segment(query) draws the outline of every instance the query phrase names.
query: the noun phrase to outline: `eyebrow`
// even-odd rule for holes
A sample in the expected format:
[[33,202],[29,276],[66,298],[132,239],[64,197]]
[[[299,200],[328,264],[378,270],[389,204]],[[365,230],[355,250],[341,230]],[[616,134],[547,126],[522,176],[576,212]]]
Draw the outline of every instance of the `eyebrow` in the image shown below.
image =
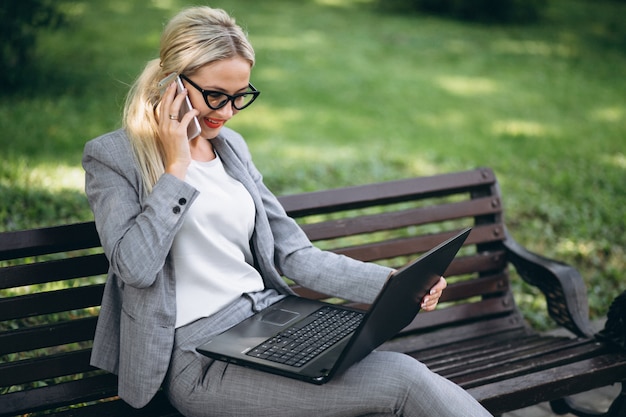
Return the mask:
[[[231,93],[227,91],[227,90],[216,86],[214,87],[210,87],[206,88],[197,83],[195,83],[205,91],[212,91],[224,93],[228,94],[232,94]],[[249,85],[250,83],[249,82],[246,86],[238,90],[236,90],[234,94],[241,93],[239,92],[244,92],[249,89]]]
[[[185,79],[185,80],[189,82],[197,88],[199,88],[205,91],[221,93],[231,95],[231,93],[219,87],[206,88],[200,85],[196,82],[192,80],[187,76],[181,73],[181,77]],[[251,85],[252,84],[248,81],[247,85],[244,87],[240,89],[235,91],[233,94],[237,94],[245,92]]]
[[247,88],[242,88],[238,90],[233,93],[232,94],[225,90],[220,88],[218,88],[214,90],[209,88],[205,88],[204,91],[214,91],[218,93],[230,94],[231,95],[235,94],[244,93],[248,90],[248,86],[245,87]]

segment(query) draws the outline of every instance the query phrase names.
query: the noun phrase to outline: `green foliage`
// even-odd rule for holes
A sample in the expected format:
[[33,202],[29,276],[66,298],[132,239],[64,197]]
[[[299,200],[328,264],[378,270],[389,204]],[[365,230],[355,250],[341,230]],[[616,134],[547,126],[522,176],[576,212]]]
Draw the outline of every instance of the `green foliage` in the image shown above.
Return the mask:
[[381,6],[391,10],[407,10],[424,12],[447,16],[466,21],[498,23],[527,23],[539,20],[547,4],[547,0],[380,0]]
[[25,81],[25,71],[29,66],[37,38],[43,29],[52,29],[57,28],[64,22],[64,16],[57,8],[58,3],[53,0],[7,0],[0,3],[0,37],[2,41],[0,48],[0,72],[3,76],[0,85],[3,91],[14,88],[16,84]]

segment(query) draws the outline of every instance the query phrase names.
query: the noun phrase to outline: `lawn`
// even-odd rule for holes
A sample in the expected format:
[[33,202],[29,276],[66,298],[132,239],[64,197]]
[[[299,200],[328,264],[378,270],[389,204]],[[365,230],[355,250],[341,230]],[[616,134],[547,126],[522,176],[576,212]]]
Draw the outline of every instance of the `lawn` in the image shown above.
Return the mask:
[[[227,9],[245,27],[258,54],[251,81],[262,93],[257,103],[229,123],[247,138],[257,164],[270,187],[278,194],[447,172],[479,166],[492,166],[501,181],[509,228],[515,238],[533,251],[573,264],[583,272],[590,294],[592,318],[604,315],[611,300],[624,289],[626,221],[626,31],[619,17],[626,15],[626,4],[611,1],[553,0],[542,22],[528,26],[491,26],[451,21],[431,16],[384,13],[373,7],[372,0],[263,1],[217,0],[209,4]],[[16,94],[0,94],[0,195],[0,231],[91,219],[85,198],[80,160],[84,141],[118,127],[125,92],[147,60],[156,56],[162,24],[187,2],[173,0],[92,2],[85,0],[62,0],[70,25],[41,37],[31,82]],[[535,312],[544,304],[540,296],[519,284],[516,290],[519,303],[536,326],[551,325]]]

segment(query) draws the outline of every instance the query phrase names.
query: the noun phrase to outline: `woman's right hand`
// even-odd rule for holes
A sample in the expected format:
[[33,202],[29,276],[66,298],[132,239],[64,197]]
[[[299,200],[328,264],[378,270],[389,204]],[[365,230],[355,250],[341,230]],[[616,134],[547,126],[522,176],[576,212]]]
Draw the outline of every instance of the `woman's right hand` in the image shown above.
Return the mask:
[[187,94],[186,88],[181,94],[176,94],[176,85],[173,81],[166,90],[158,106],[158,136],[163,150],[165,171],[183,180],[184,180],[188,167],[191,161],[191,155],[189,143],[187,136],[187,128],[193,117],[199,113],[194,109],[184,115],[182,119],[178,120],[179,111]]

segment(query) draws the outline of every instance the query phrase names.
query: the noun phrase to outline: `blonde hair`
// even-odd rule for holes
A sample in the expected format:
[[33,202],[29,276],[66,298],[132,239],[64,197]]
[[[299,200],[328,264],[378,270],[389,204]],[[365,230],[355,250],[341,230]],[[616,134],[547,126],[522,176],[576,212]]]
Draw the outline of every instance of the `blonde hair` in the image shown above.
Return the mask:
[[158,138],[158,123],[155,111],[161,97],[157,82],[172,72],[191,75],[200,68],[213,62],[238,56],[248,60],[253,67],[255,60],[254,51],[244,32],[224,10],[207,7],[193,7],[184,10],[169,21],[162,34],[160,45],[160,58],[149,61],[142,72],[129,91],[123,112],[123,125],[130,139],[132,147],[140,169],[145,193],[150,193],[154,185],[164,172],[164,166],[162,152]]

